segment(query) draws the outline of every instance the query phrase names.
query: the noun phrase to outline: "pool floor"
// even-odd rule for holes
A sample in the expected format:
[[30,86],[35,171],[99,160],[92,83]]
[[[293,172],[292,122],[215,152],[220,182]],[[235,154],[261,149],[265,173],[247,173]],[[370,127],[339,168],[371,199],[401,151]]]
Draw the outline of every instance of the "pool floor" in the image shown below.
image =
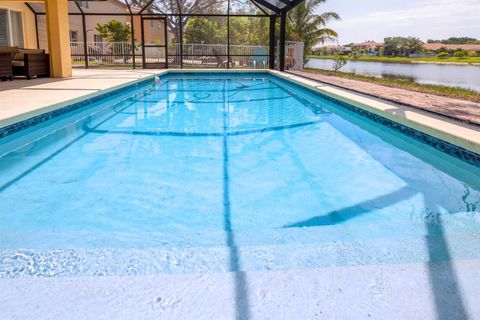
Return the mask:
[[[378,287],[411,269],[413,282],[405,286],[427,300],[428,294],[419,292],[429,283],[437,290],[451,292],[436,305],[449,305],[454,315],[461,315],[468,308],[457,305],[460,294],[452,264],[460,264],[473,280],[475,268],[463,261],[478,261],[480,253],[480,168],[456,158],[357,114],[298,86],[267,74],[172,74],[160,77],[160,82],[137,86],[86,107],[0,140],[0,280],[7,286],[20,284],[41,290],[45,284],[60,292],[71,282],[92,291],[103,276],[113,284],[102,284],[102,295],[111,290],[131,290],[117,281],[139,281],[143,286],[131,288],[133,295],[163,278],[166,292],[174,290],[174,283],[198,283],[195,288],[205,290],[206,283],[219,292],[205,296],[221,300],[222,292],[237,305],[232,314],[253,313],[249,300],[269,305],[268,296],[288,283],[289,277],[320,295],[336,287],[333,283],[320,285],[336,270],[350,270],[359,285],[366,274],[382,270],[383,276],[374,277],[376,294],[368,296],[371,304],[385,290]],[[151,306],[175,318],[178,303],[170,293],[168,301],[154,299]],[[449,284],[435,287],[435,268]],[[0,295],[0,299],[14,306],[13,298]],[[18,291],[12,297],[28,297],[28,292]],[[199,299],[183,290],[189,300]],[[212,274],[208,281],[197,275]],[[426,317],[436,311],[426,308]],[[433,264],[439,267],[425,268],[419,266]],[[271,289],[263,279],[273,281]],[[312,276],[324,269],[325,275]],[[344,272],[342,284],[349,279]]]

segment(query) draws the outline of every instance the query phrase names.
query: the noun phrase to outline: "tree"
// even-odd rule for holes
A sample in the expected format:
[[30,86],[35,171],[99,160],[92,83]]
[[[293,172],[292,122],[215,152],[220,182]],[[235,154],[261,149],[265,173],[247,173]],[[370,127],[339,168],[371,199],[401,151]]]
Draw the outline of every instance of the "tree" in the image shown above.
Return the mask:
[[384,41],[383,51],[385,56],[406,56],[410,54],[418,53],[422,50],[423,43],[420,39],[412,37],[404,38],[406,37],[386,37]]
[[449,57],[449,56],[448,52],[443,51],[439,53],[438,52],[437,57],[441,59],[445,59]]
[[269,40],[269,20],[266,18],[235,17],[230,18],[230,43],[237,45],[264,45],[268,44]]
[[[218,18],[192,17],[187,24],[184,31],[184,37],[187,43],[223,44],[227,44],[227,22],[226,18]],[[230,45],[263,45],[268,43],[269,39],[268,28],[269,19],[263,18],[237,17],[232,17],[230,20]]]
[[343,66],[347,64],[347,60],[346,59],[343,55],[337,54],[334,59],[334,63],[332,69],[335,73],[336,72],[342,68]]
[[95,28],[99,32],[100,36],[110,42],[114,42],[111,48],[112,53],[118,57],[123,57],[125,64],[128,57],[131,53],[133,48],[128,45],[121,44],[130,38],[130,34],[131,30],[129,26],[115,19],[111,20],[104,24],[97,23]]
[[95,28],[99,33],[101,37],[111,42],[123,42],[129,40],[131,31],[129,26],[115,19],[111,20],[104,24],[97,23]]
[[409,54],[415,54],[421,52],[423,44],[423,43],[419,38],[411,37],[407,37],[405,41],[405,45]]
[[327,23],[333,20],[340,20],[340,16],[334,12],[326,12],[319,14],[315,13],[320,5],[324,3],[327,0],[306,0],[300,4],[288,13],[287,34],[287,39],[294,41],[303,41],[305,46],[304,54],[307,55],[311,54],[314,46],[316,45],[323,44],[330,40],[335,41],[338,36],[337,32],[327,27]]
[[480,44],[480,40],[475,39],[477,38],[465,37],[450,37],[450,38],[442,40],[436,40],[430,39],[426,42],[431,43],[452,44]]
[[477,57],[478,55],[477,51],[473,50],[468,50],[467,52],[467,56],[472,57]]
[[186,25],[184,35],[187,43],[198,43],[215,44],[219,44],[226,43],[226,26],[222,25],[221,20],[217,19],[209,19],[201,17],[191,18]]
[[[203,13],[207,12],[212,13],[218,12],[218,7],[225,2],[221,0],[155,0],[146,8],[145,13],[156,13],[165,14],[182,12],[183,13]],[[177,44],[180,38],[180,31],[182,27],[184,30],[191,17],[187,16],[170,16],[166,21],[168,31],[175,36]],[[151,2],[148,0],[132,0],[132,6],[143,7]]]
[[459,59],[463,59],[467,56],[467,52],[465,50],[459,49],[461,50],[457,50],[454,54],[454,58],[455,57]]

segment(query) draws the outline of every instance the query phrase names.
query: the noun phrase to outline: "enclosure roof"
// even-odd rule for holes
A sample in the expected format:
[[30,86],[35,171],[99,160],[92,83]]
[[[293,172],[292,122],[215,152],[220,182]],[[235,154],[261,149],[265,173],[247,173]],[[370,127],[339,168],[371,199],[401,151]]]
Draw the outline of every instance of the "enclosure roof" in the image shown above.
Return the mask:
[[[137,15],[204,15],[220,16],[239,15],[245,14],[251,15],[274,16],[292,9],[305,0],[88,0],[84,1],[76,0],[69,0],[69,14],[83,14],[128,15],[132,14]],[[25,2],[34,13],[45,14],[45,5],[41,2],[29,2]]]

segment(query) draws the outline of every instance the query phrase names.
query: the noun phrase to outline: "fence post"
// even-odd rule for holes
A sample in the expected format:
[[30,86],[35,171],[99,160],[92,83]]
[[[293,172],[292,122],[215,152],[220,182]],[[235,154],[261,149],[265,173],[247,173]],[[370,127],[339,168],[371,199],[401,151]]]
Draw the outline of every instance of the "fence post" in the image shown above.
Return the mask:
[[135,44],[135,38],[134,19],[133,15],[131,13],[130,17],[131,23],[131,43],[132,49],[131,47],[132,53],[132,59],[133,69],[136,69]]
[[83,42],[84,50],[85,68],[87,69],[89,68],[88,59],[88,53],[87,40],[86,21],[85,15],[82,11],[82,20]]

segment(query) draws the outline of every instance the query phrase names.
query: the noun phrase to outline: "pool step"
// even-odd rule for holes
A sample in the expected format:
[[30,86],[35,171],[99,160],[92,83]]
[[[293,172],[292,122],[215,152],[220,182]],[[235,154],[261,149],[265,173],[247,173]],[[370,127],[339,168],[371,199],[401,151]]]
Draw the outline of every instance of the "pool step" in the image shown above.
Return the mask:
[[426,239],[422,238],[381,239],[358,241],[338,241],[309,244],[286,244],[254,246],[169,248],[124,249],[70,249],[48,250],[0,250],[0,278],[67,276],[108,276],[141,275],[164,273],[172,274],[243,271],[263,271],[296,268],[314,268],[334,266],[374,265],[383,264],[414,263],[433,261],[442,261],[452,259],[480,259],[480,236],[473,234],[453,234],[443,241],[433,238]]

